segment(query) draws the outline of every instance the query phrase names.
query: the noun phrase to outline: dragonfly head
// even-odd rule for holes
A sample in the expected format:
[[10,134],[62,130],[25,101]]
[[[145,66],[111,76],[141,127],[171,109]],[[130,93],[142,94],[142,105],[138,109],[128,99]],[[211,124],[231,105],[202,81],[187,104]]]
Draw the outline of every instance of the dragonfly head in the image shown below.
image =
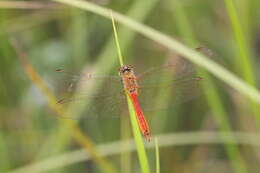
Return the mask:
[[133,66],[129,65],[124,65],[120,67],[119,69],[119,73],[120,77],[122,75],[130,74],[133,73]]

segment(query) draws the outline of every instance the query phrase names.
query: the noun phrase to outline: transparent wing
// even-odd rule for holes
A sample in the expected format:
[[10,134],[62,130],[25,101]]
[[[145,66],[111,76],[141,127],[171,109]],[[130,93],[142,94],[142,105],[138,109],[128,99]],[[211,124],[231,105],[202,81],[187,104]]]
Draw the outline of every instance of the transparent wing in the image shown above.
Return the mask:
[[186,81],[190,79],[191,80],[194,78],[195,70],[193,65],[184,59],[183,58],[179,58],[176,60],[175,58],[174,60],[170,59],[165,65],[157,66],[159,67],[154,67],[137,75],[138,82],[142,88],[142,86],[153,85],[159,85],[159,83],[168,83],[185,80]]
[[[168,109],[185,102],[189,101],[199,96],[201,92],[199,87],[199,83],[202,82],[202,77],[196,75],[196,71],[194,66],[189,62],[182,57],[181,56],[171,55],[168,62],[164,65],[152,68],[138,75],[137,74],[138,83],[140,86],[139,98],[141,106],[143,107],[144,111],[155,110],[163,110]],[[198,48],[197,50],[203,53],[210,52],[207,48]]]
[[107,80],[111,81],[111,84],[109,85],[119,85],[120,81],[120,77],[118,76],[110,75],[106,75],[90,73],[86,71],[80,74],[76,75],[70,72],[68,72],[63,69],[55,69],[56,73],[55,73],[58,77],[58,78],[63,80],[64,85],[66,89],[66,91],[71,92],[76,91],[74,90],[83,91],[87,89],[85,88],[94,83],[99,83]]
[[[57,103],[62,105],[66,107],[66,108],[71,107],[73,108],[73,113],[69,112],[64,118],[76,119],[83,118],[91,119],[92,118],[110,118],[119,117],[121,109],[126,106],[125,99],[123,93],[123,87],[120,80],[120,77],[116,76],[102,75],[97,75],[88,73],[83,75],[72,75],[66,72],[59,70],[57,72],[61,74],[66,76],[65,80],[67,80],[65,90]],[[81,116],[77,117],[80,111]]]
[[[193,64],[186,60],[184,57],[172,53],[168,56],[168,60],[166,64],[160,66],[154,67],[153,67],[137,75],[138,81],[141,87],[143,86],[152,85],[157,85],[158,87],[158,83],[175,83],[179,81],[183,82],[184,81],[188,82],[189,81],[194,81],[194,79],[202,78],[196,76],[196,69],[195,69]],[[205,47],[199,47],[195,50],[209,57],[213,57],[213,52],[209,49]]]
[[157,86],[150,86],[141,88],[139,93],[139,97],[140,103],[144,111],[152,111],[170,109],[177,105],[184,103],[193,99],[199,96],[200,94],[199,83],[201,82],[201,78],[199,77],[193,76],[195,77],[189,77],[187,80],[186,78],[175,80],[169,80],[166,82],[161,83]]
[[[125,99],[123,94],[116,94],[112,95],[99,95],[93,96],[85,95],[81,97],[75,97],[63,99],[58,103],[66,107],[74,107],[73,112],[69,112],[64,118],[75,119],[104,119],[117,118],[121,116],[121,112],[125,109],[127,108],[126,105],[126,99]],[[80,108],[80,116],[78,110],[79,110]]]

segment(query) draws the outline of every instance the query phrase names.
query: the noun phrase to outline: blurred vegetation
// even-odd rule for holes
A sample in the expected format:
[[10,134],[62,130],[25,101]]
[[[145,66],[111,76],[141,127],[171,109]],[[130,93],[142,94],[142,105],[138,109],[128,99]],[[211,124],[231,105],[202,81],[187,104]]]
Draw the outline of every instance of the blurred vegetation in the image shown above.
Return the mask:
[[[111,21],[95,14],[72,7],[49,1],[0,1],[0,145],[0,172],[121,172],[128,173],[141,171],[133,143],[109,143],[120,141],[127,141],[132,138],[130,121],[127,116],[123,116],[119,119],[95,118],[91,119],[85,118],[89,112],[87,108],[92,105],[91,100],[82,100],[80,104],[69,104],[60,109],[56,99],[69,95],[67,90],[69,77],[61,77],[54,71],[59,68],[65,69],[73,74],[79,74],[84,71],[105,74],[117,75],[119,65]],[[204,69],[194,67],[203,79],[197,89],[200,95],[184,103],[173,105],[169,111],[153,111],[145,113],[149,121],[153,137],[158,136],[159,151],[157,151],[147,143],[147,153],[151,172],[155,172],[156,164],[160,163],[160,172],[175,172],[182,173],[191,172],[256,173],[259,169],[260,154],[258,136],[251,136],[257,134],[260,126],[260,110],[258,105],[213,76]],[[191,48],[208,47],[214,54],[211,58],[255,87],[259,89],[260,41],[260,0],[228,0],[224,1],[200,0],[167,0],[163,1],[155,0],[146,1],[114,0],[90,0],[95,4],[112,9],[132,18],[174,38]],[[125,64],[133,64],[138,72],[145,71],[150,68],[167,62],[169,58],[176,57],[176,53],[122,25],[117,23],[120,44]],[[175,104],[167,89],[163,88],[158,90],[159,95],[150,104],[170,105]],[[101,80],[87,92],[101,92],[107,81]],[[102,106],[92,111],[96,114],[103,114]],[[78,119],[71,119],[61,116],[72,113]],[[16,39],[19,52],[9,40]],[[160,153],[159,158],[155,158],[155,153]],[[127,115],[127,111],[120,112]]]

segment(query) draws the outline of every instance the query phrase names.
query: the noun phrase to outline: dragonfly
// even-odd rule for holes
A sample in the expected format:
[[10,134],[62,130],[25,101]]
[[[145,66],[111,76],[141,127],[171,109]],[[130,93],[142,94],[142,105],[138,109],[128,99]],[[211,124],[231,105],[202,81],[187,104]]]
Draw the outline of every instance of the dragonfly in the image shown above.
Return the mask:
[[[96,106],[99,111],[103,111],[104,115],[111,114],[107,112],[108,109],[112,110],[114,107],[118,108],[123,103],[127,105],[125,99],[122,95],[127,94],[132,102],[139,128],[143,136],[146,141],[151,141],[151,133],[149,125],[143,110],[148,110],[155,109],[153,110],[165,109],[170,106],[158,103],[149,107],[149,102],[153,101],[156,97],[162,95],[162,90],[168,90],[173,91],[176,104],[188,101],[198,96],[197,87],[198,89],[198,83],[202,78],[196,75],[193,65],[177,55],[174,61],[161,66],[151,68],[137,75],[133,65],[123,65],[118,69],[119,76],[103,75],[96,75],[91,73],[87,73],[77,76],[73,76],[73,81],[69,83],[69,90],[73,90],[72,87],[83,81],[81,86],[85,86],[97,80],[106,80],[106,82],[102,84],[100,94],[94,93],[93,95],[90,90],[85,92],[89,93],[80,97],[81,94],[76,94],[77,96],[70,98],[63,98],[58,101],[59,104],[63,104],[88,99],[93,101],[90,107],[92,108]],[[64,71],[64,69],[57,69],[58,74],[59,73],[72,75],[69,73]],[[205,51],[205,49],[199,48],[198,51]],[[75,89],[78,92],[82,89]],[[117,103],[111,103],[112,100]]]
[[138,92],[139,86],[137,80],[137,78],[134,73],[133,67],[130,65],[124,65],[119,69],[119,73],[121,77],[125,92],[128,94],[131,100],[134,107],[140,130],[147,141],[149,141],[151,140],[150,129],[149,131],[149,126],[143,112],[141,107],[139,103],[138,96]]

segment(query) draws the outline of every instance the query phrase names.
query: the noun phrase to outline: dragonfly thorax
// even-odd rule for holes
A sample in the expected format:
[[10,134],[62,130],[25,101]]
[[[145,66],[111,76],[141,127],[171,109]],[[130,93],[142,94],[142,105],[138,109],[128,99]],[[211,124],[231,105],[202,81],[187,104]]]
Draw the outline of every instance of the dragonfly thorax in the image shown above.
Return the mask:
[[120,76],[121,76],[124,87],[125,90],[130,93],[136,92],[137,93],[138,86],[135,74],[134,75],[133,67],[130,65],[125,65],[121,67],[120,66],[119,72]]

